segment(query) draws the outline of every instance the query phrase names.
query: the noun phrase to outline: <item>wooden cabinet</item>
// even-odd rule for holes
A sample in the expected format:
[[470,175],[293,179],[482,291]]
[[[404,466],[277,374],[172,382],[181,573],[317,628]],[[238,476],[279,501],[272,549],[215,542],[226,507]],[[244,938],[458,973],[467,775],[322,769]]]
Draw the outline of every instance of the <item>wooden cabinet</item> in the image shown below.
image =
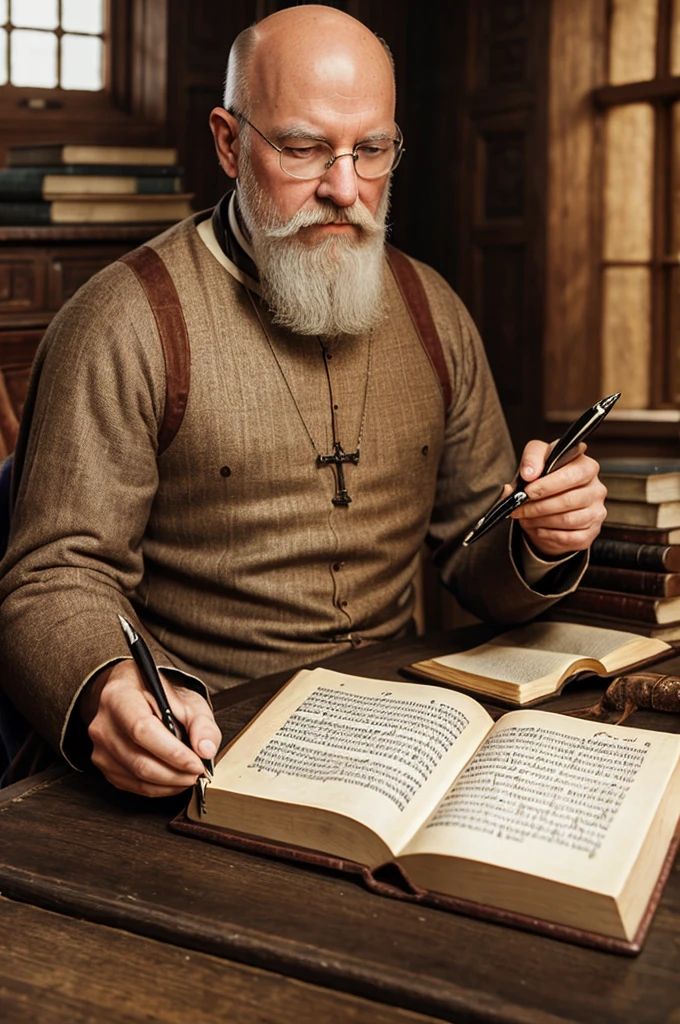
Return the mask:
[[30,369],[39,342],[54,314],[94,273],[164,229],[162,224],[145,225],[22,227],[0,227],[0,457],[13,450],[19,421],[25,399]]

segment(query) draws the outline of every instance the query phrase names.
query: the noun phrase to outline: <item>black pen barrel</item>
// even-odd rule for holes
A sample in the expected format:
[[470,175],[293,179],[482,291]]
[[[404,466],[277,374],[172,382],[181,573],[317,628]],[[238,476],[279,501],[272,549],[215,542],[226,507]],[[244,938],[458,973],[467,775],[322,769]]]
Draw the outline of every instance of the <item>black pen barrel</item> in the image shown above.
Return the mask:
[[159,674],[147,645],[141,636],[131,646],[131,651],[135,662],[140,671],[143,680],[152,694],[158,707],[161,718],[164,724],[176,737],[181,739],[180,732],[169,705]]

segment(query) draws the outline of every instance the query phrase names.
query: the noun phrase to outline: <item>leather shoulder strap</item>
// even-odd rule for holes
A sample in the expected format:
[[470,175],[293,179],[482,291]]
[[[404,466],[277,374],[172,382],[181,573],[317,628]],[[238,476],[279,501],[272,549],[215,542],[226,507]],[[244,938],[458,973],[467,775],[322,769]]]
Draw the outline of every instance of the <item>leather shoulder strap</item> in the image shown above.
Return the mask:
[[411,261],[399,250],[388,244],[386,248],[386,255],[398,286],[424,349],[427,354],[440,385],[445,412],[449,410],[452,398],[452,389],[439,335],[433,320],[428,300],[422,283]]
[[183,421],[189,393],[191,361],[189,339],[183,312],[174,283],[164,263],[156,251],[147,246],[142,246],[119,258],[135,273],[146,294],[157,324],[164,356],[166,375],[166,389],[164,415],[158,434],[158,452],[159,456],[169,447]]

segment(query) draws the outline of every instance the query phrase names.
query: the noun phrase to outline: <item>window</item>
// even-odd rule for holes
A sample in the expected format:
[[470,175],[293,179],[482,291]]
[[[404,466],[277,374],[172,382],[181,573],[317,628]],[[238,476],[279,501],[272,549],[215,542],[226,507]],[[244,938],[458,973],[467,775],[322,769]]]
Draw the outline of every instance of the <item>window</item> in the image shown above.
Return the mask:
[[168,76],[169,0],[0,0],[0,165],[7,147],[42,142],[87,142],[124,145],[168,145],[168,107],[170,88]]
[[631,451],[645,444],[677,448],[680,398],[680,0],[553,0],[551,11],[548,128],[547,262],[544,349],[544,375],[547,419],[560,423],[606,393],[622,390],[622,399],[599,434]]
[[607,85],[594,91],[595,104],[603,113],[603,171],[601,273],[601,343],[603,392],[621,389],[620,380],[626,380],[622,404],[634,409],[651,409],[677,404],[680,399],[680,366],[677,355],[680,339],[680,142],[680,0],[610,0],[607,39]]
[[0,85],[67,90],[101,91],[105,84],[105,0],[0,0]]

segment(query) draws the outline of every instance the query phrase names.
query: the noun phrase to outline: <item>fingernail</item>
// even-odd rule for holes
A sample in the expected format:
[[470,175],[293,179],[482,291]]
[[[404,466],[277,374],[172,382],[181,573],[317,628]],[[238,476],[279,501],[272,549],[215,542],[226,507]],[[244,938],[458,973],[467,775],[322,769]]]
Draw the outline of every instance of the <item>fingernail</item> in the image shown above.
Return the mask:
[[525,479],[533,476],[535,472],[535,468],[530,464],[524,464],[521,470],[521,474]]
[[201,757],[209,758],[213,758],[217,752],[217,748],[213,741],[205,739],[198,744],[198,752]]

